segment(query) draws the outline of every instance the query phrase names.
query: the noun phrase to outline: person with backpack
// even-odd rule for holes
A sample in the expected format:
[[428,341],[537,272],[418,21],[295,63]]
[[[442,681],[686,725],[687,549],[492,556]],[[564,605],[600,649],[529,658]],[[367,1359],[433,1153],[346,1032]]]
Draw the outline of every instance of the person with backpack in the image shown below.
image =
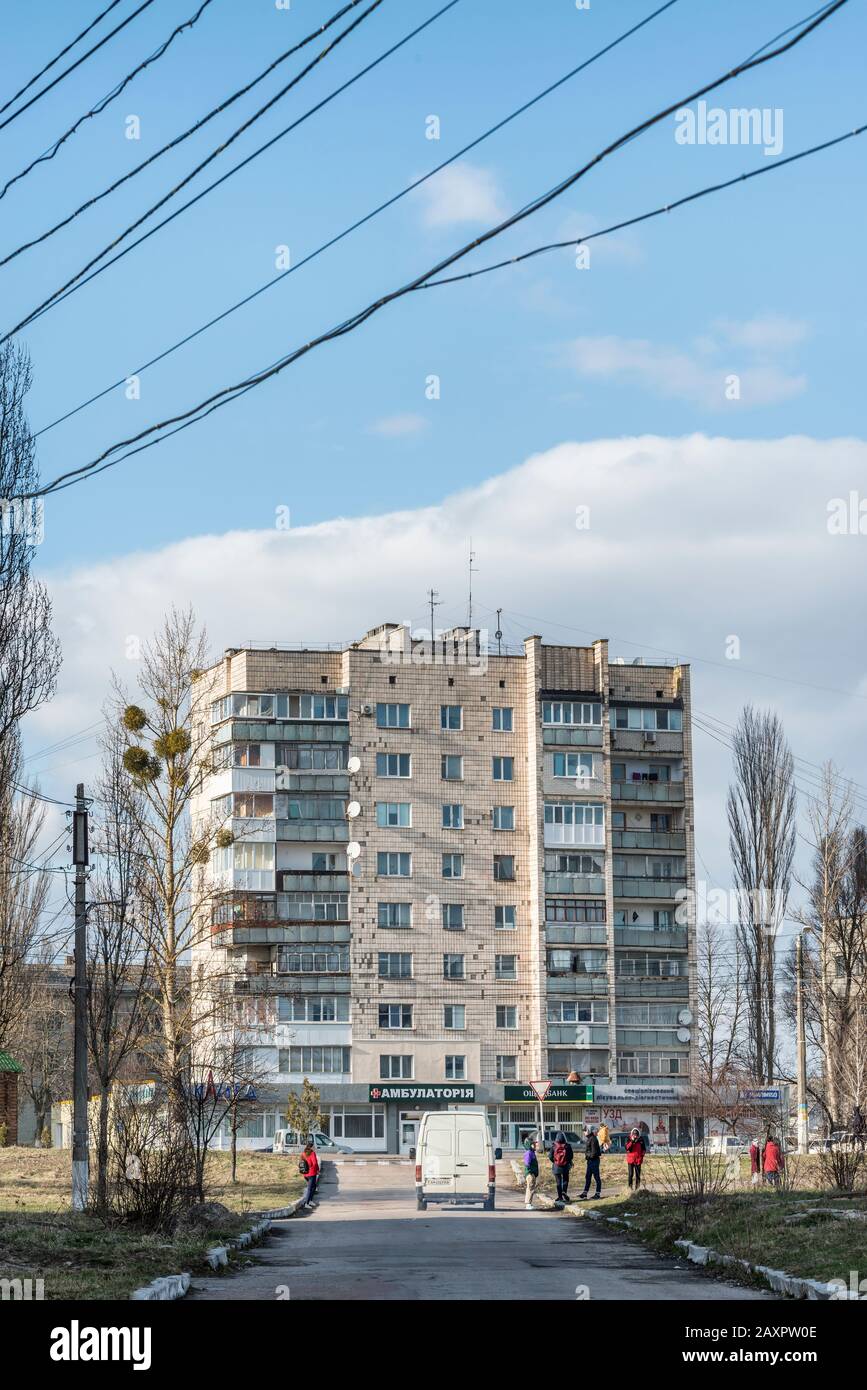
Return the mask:
[[601,1198],[601,1181],[600,1168],[602,1147],[595,1128],[591,1126],[588,1130],[585,1142],[585,1156],[586,1166],[584,1191],[579,1195],[579,1200],[587,1200],[591,1179],[595,1179],[596,1190],[593,1199]]
[[641,1182],[641,1170],[646,1151],[646,1142],[638,1127],[633,1127],[626,1142],[626,1149],[628,1176],[628,1188],[638,1190]]
[[299,1159],[299,1173],[306,1178],[307,1184],[305,1195],[304,1206],[314,1209],[319,1205],[314,1199],[320,1174],[320,1165],[313,1143],[308,1140]]
[[533,1198],[538,1181],[539,1171],[538,1160],[533,1139],[530,1135],[525,1141],[523,1159],[525,1178],[525,1206],[528,1210],[532,1207]]
[[560,1131],[555,1134],[551,1156],[552,1168],[557,1186],[557,1204],[564,1204],[568,1199],[568,1189],[569,1175],[574,1159],[573,1149],[567,1142],[565,1134]]

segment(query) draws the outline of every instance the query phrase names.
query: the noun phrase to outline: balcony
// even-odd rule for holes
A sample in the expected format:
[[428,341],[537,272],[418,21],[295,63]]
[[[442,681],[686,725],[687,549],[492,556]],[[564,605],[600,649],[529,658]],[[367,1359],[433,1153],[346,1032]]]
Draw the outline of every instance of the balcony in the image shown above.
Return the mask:
[[309,923],[246,926],[212,926],[212,944],[218,947],[231,948],[254,944],[280,945],[305,944],[344,944],[350,941],[350,923],[310,922]]
[[286,892],[297,891],[350,892],[350,875],[344,870],[313,871],[305,869],[281,869],[276,872],[280,889]]
[[607,945],[607,927],[603,924],[559,923],[545,922],[545,939],[548,946],[567,945]]
[[337,770],[330,772],[321,771],[313,772],[300,772],[293,770],[282,771],[278,769],[276,772],[275,783],[277,791],[287,791],[293,793],[330,793],[334,795],[349,795],[349,776],[345,771]]
[[600,1046],[608,1047],[608,1025],[566,1024],[556,1024],[548,1023],[547,1028],[548,1032],[547,1041],[549,1046],[592,1047]]
[[611,748],[618,753],[645,753],[650,752],[676,754],[683,754],[683,732],[660,730],[637,730],[615,729],[611,731]]
[[621,1047],[629,1048],[640,1047],[659,1047],[669,1050],[683,1050],[685,1046],[683,1040],[678,1039],[676,1028],[643,1028],[617,1027],[616,1034],[618,1051]]
[[613,894],[615,898],[642,898],[673,902],[678,893],[682,893],[686,885],[685,877],[673,877],[658,878],[645,875],[632,877],[615,877],[613,881]]
[[570,972],[565,974],[547,975],[547,991],[548,995],[591,996],[602,998],[607,997],[607,974],[603,973],[578,975]]
[[654,831],[624,830],[611,830],[611,849],[624,849],[685,851],[685,833],[681,831],[662,832]]
[[318,742],[333,743],[349,742],[349,722],[327,721],[311,723],[300,721],[289,721],[277,720],[266,722],[258,720],[234,720],[221,727],[219,742],[289,742],[296,741],[308,743]]
[[605,891],[605,880],[603,874],[595,875],[559,873],[545,871],[545,892],[549,894],[570,894],[581,895],[592,894],[603,895]]
[[617,975],[615,985],[615,995],[618,1000],[633,999],[648,999],[661,998],[669,1000],[689,999],[689,986],[687,976],[670,977],[663,979],[651,979],[639,977]]
[[603,736],[602,729],[596,726],[592,727],[558,728],[550,726],[544,726],[542,731],[543,743],[546,748],[553,747],[590,747],[601,748],[603,744]]
[[612,782],[611,795],[614,802],[630,801],[680,804],[684,803],[684,782],[667,781],[663,782],[641,781],[630,781],[628,782]]
[[614,932],[615,945],[619,947],[637,947],[686,949],[688,944],[687,928],[657,929],[652,927],[642,928],[637,926],[629,927],[615,927]]
[[331,843],[349,841],[349,825],[344,821],[325,822],[316,820],[310,822],[280,819],[276,824],[276,840],[281,841],[295,841]]

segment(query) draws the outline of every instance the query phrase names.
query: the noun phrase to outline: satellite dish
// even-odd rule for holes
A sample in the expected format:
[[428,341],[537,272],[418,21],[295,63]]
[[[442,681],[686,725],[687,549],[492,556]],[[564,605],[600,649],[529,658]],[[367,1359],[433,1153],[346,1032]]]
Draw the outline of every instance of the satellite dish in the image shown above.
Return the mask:
[[361,768],[361,761],[359,757],[354,756],[349,758],[347,765],[347,770],[351,775],[359,772]]
[[351,861],[355,860],[361,855],[361,845],[357,842],[348,842],[346,850],[347,858]]
[[690,1025],[693,1021],[693,1017],[691,1012],[687,1007],[678,1012],[677,1019],[678,1024],[686,1026]]
[[361,812],[361,804],[357,801],[354,800],[349,802],[346,813],[348,818],[356,818]]
[[691,1034],[688,1028],[683,1027],[678,1029],[677,1034],[677,1038],[679,1042],[686,1043],[690,1041]]

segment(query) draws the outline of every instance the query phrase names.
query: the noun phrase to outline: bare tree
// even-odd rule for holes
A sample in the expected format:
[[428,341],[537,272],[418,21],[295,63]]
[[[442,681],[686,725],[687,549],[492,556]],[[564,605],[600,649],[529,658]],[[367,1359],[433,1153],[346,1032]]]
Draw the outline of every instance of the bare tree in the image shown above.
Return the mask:
[[161,1014],[161,1062],[166,1083],[180,1114],[184,1108],[183,1091],[184,1061],[190,1045],[192,1023],[190,993],[182,985],[182,961],[193,948],[210,937],[209,907],[211,895],[205,875],[210,851],[217,845],[231,843],[231,834],[215,823],[191,824],[191,805],[211,770],[209,730],[194,709],[193,692],[206,664],[206,640],[191,611],[172,610],[152,643],[144,649],[139,680],[142,704],[130,703],[122,686],[115,684],[116,726],[123,746],[122,763],[138,795],[131,802],[139,851],[136,890],[139,906],[138,931],[147,947]]
[[0,347],[0,743],[11,734],[24,714],[35,709],[54,693],[61,652],[51,629],[51,605],[46,589],[30,575],[31,563],[41,535],[41,502],[23,500],[38,484],[34,444],[24,411],[24,402],[32,380],[30,364],[26,351],[8,342]]
[[97,791],[103,821],[97,844],[100,869],[90,882],[94,904],[89,917],[88,948],[88,1043],[93,1074],[100,1090],[96,1145],[96,1207],[105,1211],[109,1196],[109,1118],[112,1087],[125,1068],[141,1051],[158,1025],[158,1015],[153,1006],[149,990],[150,951],[147,936],[138,930],[136,886],[139,872],[137,830],[140,795],[123,768],[123,751],[118,733],[111,731],[104,743],[104,764]]
[[[4,1045],[22,1017],[28,996],[27,963],[37,947],[41,920],[48,894],[49,874],[33,860],[45,820],[45,806],[32,796],[14,792],[11,775],[0,789],[0,1048]],[[5,760],[6,772],[17,771],[17,731],[13,730],[0,744],[0,761]]]
[[696,982],[697,1012],[696,1025],[699,1043],[699,1084],[710,1093],[730,1085],[733,1072],[740,1065],[743,1043],[743,971],[739,951],[727,951],[726,935],[727,927],[718,922],[708,920],[699,925],[697,936],[697,978]]
[[733,736],[734,782],[729,789],[727,806],[730,850],[739,902],[738,942],[744,961],[748,1065],[756,1078],[769,1084],[774,1078],[777,1051],[775,962],[776,940],[787,908],[796,838],[793,759],[777,715],[745,707]]

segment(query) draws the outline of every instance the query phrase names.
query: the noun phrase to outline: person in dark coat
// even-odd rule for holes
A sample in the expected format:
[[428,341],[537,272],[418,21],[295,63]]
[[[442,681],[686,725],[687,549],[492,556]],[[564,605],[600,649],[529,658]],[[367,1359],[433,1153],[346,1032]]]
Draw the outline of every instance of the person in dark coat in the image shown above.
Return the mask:
[[646,1151],[646,1141],[637,1127],[633,1127],[629,1137],[626,1142],[626,1154],[628,1170],[628,1187],[632,1190],[634,1184],[636,1191],[640,1187],[642,1166]]
[[551,1154],[552,1168],[557,1186],[557,1203],[565,1203],[568,1199],[568,1189],[569,1175],[574,1159],[574,1153],[563,1132],[559,1132],[555,1135]]
[[538,1180],[539,1170],[538,1161],[532,1136],[525,1140],[523,1160],[525,1179],[525,1206],[530,1210]]
[[590,1186],[591,1180],[595,1180],[596,1189],[593,1200],[601,1197],[601,1177],[600,1168],[602,1151],[595,1127],[590,1126],[588,1130],[585,1142],[585,1159],[586,1165],[584,1190],[579,1196],[579,1201],[587,1198]]

